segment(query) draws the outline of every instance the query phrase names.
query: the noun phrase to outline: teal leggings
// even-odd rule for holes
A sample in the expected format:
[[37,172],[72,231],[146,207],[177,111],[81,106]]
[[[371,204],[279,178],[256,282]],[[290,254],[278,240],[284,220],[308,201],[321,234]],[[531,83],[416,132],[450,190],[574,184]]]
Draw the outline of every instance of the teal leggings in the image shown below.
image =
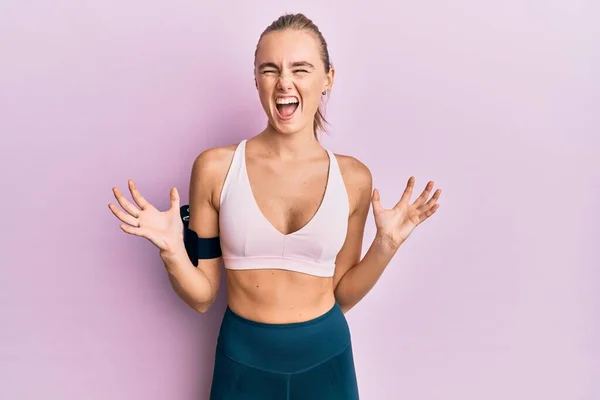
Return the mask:
[[359,400],[349,328],[344,315],[337,303],[328,312],[314,319],[305,322],[282,324],[266,324],[245,319],[227,308],[224,315],[218,338],[210,400]]

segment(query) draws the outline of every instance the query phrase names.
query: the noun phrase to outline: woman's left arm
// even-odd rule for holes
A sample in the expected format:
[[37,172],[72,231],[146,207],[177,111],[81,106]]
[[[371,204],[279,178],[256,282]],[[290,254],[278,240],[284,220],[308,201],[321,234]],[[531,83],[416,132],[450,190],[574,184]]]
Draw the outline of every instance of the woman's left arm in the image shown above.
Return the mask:
[[[369,170],[365,165],[354,159],[348,164],[349,172],[348,187],[351,198],[355,199],[352,213],[349,218],[348,230],[345,242],[336,259],[336,270],[333,283],[336,300],[345,313],[358,303],[375,285],[401,245],[418,225],[435,213],[439,206],[437,202],[441,193],[440,188],[429,198],[434,182],[429,182],[419,197],[411,205],[409,201],[414,187],[414,177],[410,178],[398,203],[392,209],[385,209],[381,204],[379,192],[372,189],[372,178]],[[363,237],[366,220],[371,205],[377,230],[374,240],[361,261]]]

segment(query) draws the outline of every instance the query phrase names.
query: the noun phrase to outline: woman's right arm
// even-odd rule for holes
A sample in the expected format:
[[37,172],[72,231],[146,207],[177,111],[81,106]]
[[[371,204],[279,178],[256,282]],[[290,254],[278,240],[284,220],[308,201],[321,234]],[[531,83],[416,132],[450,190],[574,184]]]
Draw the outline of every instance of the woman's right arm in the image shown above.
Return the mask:
[[[161,252],[161,256],[169,277],[172,287],[182,300],[195,310],[202,313],[206,312],[215,300],[219,289],[221,270],[221,257],[206,259],[199,259],[197,267],[193,265],[182,242],[174,252]],[[189,200],[190,218],[188,228],[196,233],[199,238],[213,238],[219,236],[218,212],[213,205],[213,199],[220,180],[224,174],[222,170],[223,161],[221,149],[209,149],[198,156],[194,162],[191,174],[189,194]]]

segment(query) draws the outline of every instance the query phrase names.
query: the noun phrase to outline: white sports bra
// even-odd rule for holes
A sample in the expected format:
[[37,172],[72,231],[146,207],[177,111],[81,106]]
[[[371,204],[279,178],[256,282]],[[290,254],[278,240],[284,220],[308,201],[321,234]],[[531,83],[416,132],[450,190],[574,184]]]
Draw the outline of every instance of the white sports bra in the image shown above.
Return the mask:
[[331,151],[327,150],[330,159],[327,185],[322,202],[315,215],[300,229],[289,234],[284,234],[277,230],[264,216],[256,203],[250,184],[246,167],[246,140],[242,140],[236,149],[221,192],[219,220],[221,249],[225,268],[232,270],[271,269],[280,269],[299,272],[321,277],[330,277],[334,275],[336,257],[345,241],[348,226],[349,200],[336,157]]

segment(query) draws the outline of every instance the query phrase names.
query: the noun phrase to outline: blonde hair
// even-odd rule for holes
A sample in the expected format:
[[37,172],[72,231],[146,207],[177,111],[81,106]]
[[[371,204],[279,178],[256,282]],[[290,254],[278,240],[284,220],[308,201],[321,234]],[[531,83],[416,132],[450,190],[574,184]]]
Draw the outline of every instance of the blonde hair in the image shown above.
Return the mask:
[[[321,58],[325,68],[325,72],[329,73],[331,67],[327,45],[327,43],[319,29],[311,20],[301,13],[296,14],[285,14],[280,17],[269,25],[261,34],[258,42],[268,33],[276,31],[293,30],[307,30],[315,35],[319,43]],[[314,117],[313,127],[316,138],[318,131],[326,131],[325,125],[328,123],[325,118],[324,113],[324,107],[321,102]],[[258,44],[255,53],[255,60],[258,50]]]

